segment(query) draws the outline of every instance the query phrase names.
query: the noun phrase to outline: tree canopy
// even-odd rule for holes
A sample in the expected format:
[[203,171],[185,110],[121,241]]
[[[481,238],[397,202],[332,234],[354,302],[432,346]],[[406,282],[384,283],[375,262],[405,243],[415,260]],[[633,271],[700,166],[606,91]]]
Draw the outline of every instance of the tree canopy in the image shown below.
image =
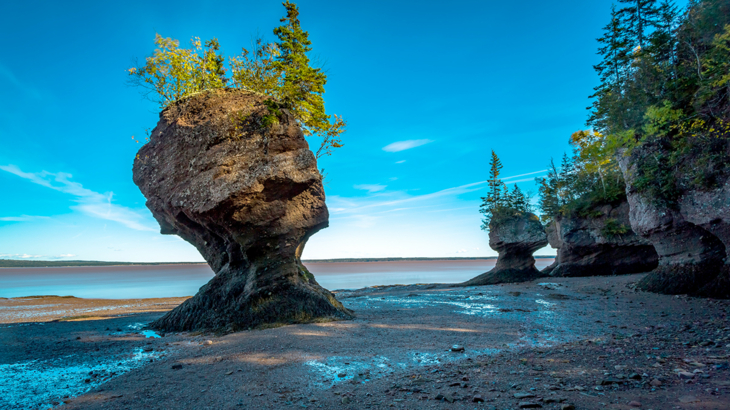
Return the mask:
[[685,10],[680,11],[670,0],[619,0],[621,8],[613,8],[602,36],[598,40],[601,62],[594,67],[601,81],[591,96],[593,100],[587,124],[591,129],[573,133],[570,139],[574,154],[565,157],[559,169],[551,160],[548,176],[538,179],[541,211],[545,220],[575,212],[584,214],[596,205],[621,200],[625,197],[623,180],[617,166],[618,155],[627,155],[636,147],[651,144],[661,147],[652,157],[638,163],[637,188],[653,199],[671,205],[685,189],[712,188],[730,172],[727,166],[730,161],[730,95],[730,0],[692,0]]
[[[143,65],[129,69],[130,82],[144,90],[144,95],[160,104],[161,109],[185,96],[206,90],[229,87],[245,89],[270,96],[276,100],[276,104],[270,107],[274,110],[281,108],[289,110],[301,125],[305,135],[319,137],[322,141],[316,153],[317,158],[331,154],[332,149],[342,147],[341,134],[345,131],[346,123],[341,116],[326,114],[324,96],[327,77],[321,68],[312,66],[308,53],[312,51],[311,42],[308,38],[308,33],[302,29],[297,5],[288,1],[283,3],[287,15],[280,20],[283,24],[273,30],[279,41],[267,43],[260,37],[254,40],[251,50],[243,48],[241,56],[232,56],[227,60],[221,52],[218,40],[212,39],[202,44],[198,37],[191,39],[191,49],[180,48],[179,41],[156,35],[155,42],[157,48],[151,57],[147,57]],[[231,78],[225,77],[229,70]]]
[[532,208],[530,204],[529,196],[521,191],[519,187],[515,184],[511,191],[500,178],[500,173],[503,166],[496,153],[492,149],[491,154],[487,196],[481,198],[482,202],[480,207],[480,211],[484,216],[482,223],[482,230],[488,230],[491,223],[503,218],[507,218],[522,215],[526,213],[531,212]]

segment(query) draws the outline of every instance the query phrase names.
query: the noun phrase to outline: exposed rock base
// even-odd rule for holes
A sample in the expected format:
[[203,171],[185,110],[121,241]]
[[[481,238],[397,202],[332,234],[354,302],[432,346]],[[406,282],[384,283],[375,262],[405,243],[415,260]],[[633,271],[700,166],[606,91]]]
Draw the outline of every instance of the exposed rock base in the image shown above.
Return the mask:
[[645,196],[635,189],[636,164],[644,160],[650,160],[652,152],[662,148],[646,145],[635,149],[630,156],[621,156],[618,161],[627,184],[627,196],[631,208],[630,219],[633,230],[653,244],[659,256],[659,266],[637,284],[637,289],[668,294],[687,294],[726,298],[730,297],[730,284],[728,251],[730,241],[730,179],[717,189],[706,191],[686,190],[676,205],[669,205]]
[[148,143],[139,152],[133,168],[134,180],[147,199],[147,205],[159,223],[163,234],[176,234],[195,246],[217,274],[195,296],[153,323],[154,327],[172,331],[195,330],[234,330],[291,323],[352,318],[352,312],[342,306],[329,291],[319,286],[300,260],[307,238],[328,225],[328,213],[321,179],[314,156],[294,118],[285,109],[272,113],[264,103],[266,97],[240,90],[218,90],[197,94],[173,104],[161,113],[161,118]]
[[[575,216],[559,217],[547,226],[549,244],[558,250],[555,263],[544,269],[543,274],[566,277],[612,275],[648,272],[657,267],[658,255],[650,242],[637,235],[630,229],[629,206],[626,201],[615,205],[602,205],[592,210],[591,217],[582,217]],[[626,233],[611,233],[607,231],[607,224],[611,224],[616,228],[626,228]]]
[[522,215],[515,215],[507,218],[493,219],[489,230],[490,247],[499,253],[498,259],[494,269],[459,285],[462,286],[474,286],[521,282],[529,281],[543,276],[535,266],[535,260],[532,253],[548,244],[546,233],[544,228],[536,215],[529,213]]

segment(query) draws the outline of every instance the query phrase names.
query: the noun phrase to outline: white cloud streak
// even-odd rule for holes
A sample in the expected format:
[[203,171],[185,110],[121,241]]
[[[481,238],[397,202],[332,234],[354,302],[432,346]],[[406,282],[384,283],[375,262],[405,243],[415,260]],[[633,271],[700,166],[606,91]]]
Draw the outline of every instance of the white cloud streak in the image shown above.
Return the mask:
[[0,217],[0,221],[13,222],[21,222],[34,220],[39,219],[51,219],[48,217],[44,216],[22,215],[21,216],[5,217]]
[[361,184],[359,185],[354,185],[354,188],[360,190],[365,190],[369,193],[377,192],[382,191],[387,187],[386,185],[374,184]]
[[77,205],[70,208],[100,219],[117,222],[129,228],[142,231],[157,231],[143,223],[144,217],[132,209],[112,203],[113,193],[103,194],[84,188],[80,183],[71,181],[72,175],[64,172],[52,173],[45,171],[34,173],[24,172],[15,165],[0,166],[0,169],[39,185],[76,197]]
[[426,139],[420,139],[418,140],[412,140],[398,141],[390,144],[382,148],[385,152],[398,152],[413,148],[433,142],[432,140]]

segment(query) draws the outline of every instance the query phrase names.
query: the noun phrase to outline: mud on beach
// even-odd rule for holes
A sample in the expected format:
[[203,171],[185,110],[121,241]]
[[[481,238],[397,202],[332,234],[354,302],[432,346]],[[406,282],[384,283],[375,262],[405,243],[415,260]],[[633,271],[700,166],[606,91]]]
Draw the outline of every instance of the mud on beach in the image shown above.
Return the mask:
[[355,320],[289,326],[221,335],[184,333],[157,335],[142,328],[163,314],[159,312],[135,313],[105,320],[63,321],[39,323],[26,322],[1,325],[0,336],[4,348],[0,356],[0,408],[126,409],[395,408],[517,409],[521,408],[632,409],[730,409],[730,372],[727,359],[730,352],[730,303],[721,301],[635,292],[631,287],[642,275],[615,277],[557,278],[510,285],[455,288],[444,285],[419,285],[380,287],[336,292],[339,299],[357,314]]

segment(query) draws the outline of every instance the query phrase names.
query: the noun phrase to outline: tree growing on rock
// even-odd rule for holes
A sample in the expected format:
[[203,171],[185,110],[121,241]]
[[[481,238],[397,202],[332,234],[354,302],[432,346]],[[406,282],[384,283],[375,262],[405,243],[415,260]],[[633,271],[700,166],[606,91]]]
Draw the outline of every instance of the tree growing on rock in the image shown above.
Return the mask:
[[[230,57],[227,61],[221,52],[217,38],[203,43],[196,36],[191,40],[192,48],[186,49],[180,47],[179,41],[157,35],[155,41],[157,48],[152,56],[147,58],[144,65],[129,69],[130,83],[143,89],[144,95],[156,102],[163,108],[176,101],[202,91],[229,87],[246,89],[272,97],[275,101],[271,106],[271,110],[287,109],[293,114],[306,136],[319,138],[321,142],[315,154],[316,158],[331,155],[333,149],[343,147],[341,136],[346,128],[346,121],[340,116],[326,114],[324,96],[327,77],[322,68],[313,67],[308,56],[312,49],[308,33],[302,29],[297,5],[288,1],[283,3],[287,14],[280,20],[283,24],[273,30],[279,41],[267,44],[262,38],[256,39],[251,50],[243,49],[242,55]],[[230,79],[225,76],[228,71],[232,74]]]
[[483,197],[480,211],[484,216],[482,230],[489,230],[489,244],[499,255],[495,268],[468,281],[459,286],[472,286],[502,283],[528,281],[541,276],[535,265],[535,260],[532,254],[538,249],[548,244],[546,233],[538,217],[531,212],[529,196],[524,194],[516,184],[510,191],[500,178],[501,162],[496,153],[492,150],[490,162],[490,170],[487,196]]
[[500,173],[503,166],[497,154],[492,150],[491,154],[487,196],[481,198],[482,202],[480,207],[480,211],[484,216],[482,223],[482,230],[489,230],[490,225],[493,220],[501,218],[507,218],[511,216],[518,216],[532,211],[529,198],[516,184],[511,191],[500,178]]

